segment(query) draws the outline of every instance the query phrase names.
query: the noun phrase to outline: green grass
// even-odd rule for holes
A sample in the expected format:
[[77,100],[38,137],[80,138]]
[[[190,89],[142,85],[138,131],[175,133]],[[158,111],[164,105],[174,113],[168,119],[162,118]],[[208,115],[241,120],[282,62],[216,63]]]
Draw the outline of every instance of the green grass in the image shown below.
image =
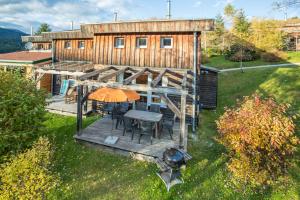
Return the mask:
[[[266,62],[260,59],[254,61],[244,62],[243,61],[243,66],[246,67],[256,66],[263,65],[276,64],[289,63],[293,63],[300,62],[300,52],[288,52],[288,59],[284,61],[278,62]],[[236,68],[240,67],[240,63],[238,62],[234,62],[227,60],[226,60],[224,56],[214,56],[210,58],[209,57],[209,62],[205,64],[203,65],[205,65],[213,67],[220,69],[223,69]]]
[[[174,186],[168,194],[163,184],[156,175],[157,167],[153,164],[136,161],[129,158],[105,152],[76,143],[73,138],[76,120],[72,117],[65,117],[49,114],[46,123],[48,133],[56,148],[54,167],[55,171],[59,173],[62,179],[61,189],[67,192],[63,195],[59,190],[54,194],[57,199],[151,199],[251,199],[276,199],[295,200],[299,199],[300,191],[300,166],[298,160],[289,173],[290,184],[275,187],[263,192],[246,190],[245,192],[237,191],[231,187],[226,168],[227,155],[224,147],[218,144],[213,138],[217,135],[215,121],[224,111],[224,107],[234,105],[236,99],[251,94],[257,90],[265,94],[273,94],[279,102],[291,103],[294,111],[300,113],[300,68],[283,68],[281,69],[266,69],[252,70],[245,73],[235,72],[221,74],[219,80],[219,105],[216,111],[204,111],[201,115],[201,122],[197,135],[199,140],[195,141],[190,140],[188,148],[193,158],[188,164],[187,169],[183,172],[184,184]],[[85,126],[95,121],[97,117],[92,117],[84,120]]]

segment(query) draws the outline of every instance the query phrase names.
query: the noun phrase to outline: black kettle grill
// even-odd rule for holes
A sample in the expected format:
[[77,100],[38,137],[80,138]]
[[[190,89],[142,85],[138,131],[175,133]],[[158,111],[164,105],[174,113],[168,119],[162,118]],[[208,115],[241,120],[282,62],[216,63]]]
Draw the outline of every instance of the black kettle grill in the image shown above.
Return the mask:
[[173,148],[169,148],[164,151],[162,160],[158,158],[157,157],[156,162],[161,170],[156,174],[163,180],[166,186],[168,192],[169,191],[171,187],[177,184],[183,183],[183,181],[181,178],[181,174],[180,169],[182,166],[186,166],[186,162],[192,158],[190,155],[183,151],[179,149]]

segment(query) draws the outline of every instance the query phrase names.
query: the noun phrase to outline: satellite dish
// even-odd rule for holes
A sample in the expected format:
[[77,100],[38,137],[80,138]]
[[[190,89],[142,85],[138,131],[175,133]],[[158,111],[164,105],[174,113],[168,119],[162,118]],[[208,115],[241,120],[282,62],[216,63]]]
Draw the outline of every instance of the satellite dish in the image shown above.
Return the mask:
[[31,42],[27,42],[25,45],[25,49],[27,50],[31,50],[33,48],[33,44]]

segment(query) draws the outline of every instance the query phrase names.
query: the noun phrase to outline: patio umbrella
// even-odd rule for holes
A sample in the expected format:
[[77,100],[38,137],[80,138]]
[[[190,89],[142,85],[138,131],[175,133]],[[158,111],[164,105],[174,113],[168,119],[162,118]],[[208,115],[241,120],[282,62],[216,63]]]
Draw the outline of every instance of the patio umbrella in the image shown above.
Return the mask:
[[88,97],[88,99],[93,100],[104,102],[116,103],[119,102],[128,102],[135,101],[140,99],[140,96],[136,91],[119,89],[111,88],[104,87],[104,88],[97,89],[95,92],[91,93]]

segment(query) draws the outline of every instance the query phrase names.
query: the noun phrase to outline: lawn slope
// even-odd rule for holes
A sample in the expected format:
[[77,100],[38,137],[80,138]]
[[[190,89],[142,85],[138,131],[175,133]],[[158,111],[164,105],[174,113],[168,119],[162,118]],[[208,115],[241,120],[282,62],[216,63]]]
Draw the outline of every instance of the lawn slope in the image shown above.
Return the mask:
[[[300,68],[284,68],[282,69],[265,69],[251,70],[244,73],[239,72],[221,73],[219,80],[219,105],[217,111],[204,111],[201,115],[201,122],[197,134],[198,140],[194,141],[190,140],[188,149],[193,157],[183,175],[185,184],[174,186],[168,194],[163,184],[155,174],[157,170],[156,165],[147,163],[135,161],[129,158],[104,152],[78,144],[73,139],[76,120],[72,117],[64,117],[48,114],[46,124],[48,129],[47,133],[56,146],[54,169],[61,174],[63,182],[61,188],[67,194],[58,191],[53,195],[58,199],[172,199],[287,199],[299,199],[300,183],[300,165],[296,162],[289,175],[290,183],[262,192],[255,192],[247,190],[243,192],[237,191],[232,188],[228,179],[229,174],[226,170],[227,155],[224,147],[215,142],[214,137],[217,135],[215,121],[224,111],[224,107],[234,105],[236,99],[251,94],[256,91],[273,96],[280,102],[290,103],[294,112],[300,113],[299,93],[300,89]],[[97,119],[93,117],[85,120],[85,126]]]

